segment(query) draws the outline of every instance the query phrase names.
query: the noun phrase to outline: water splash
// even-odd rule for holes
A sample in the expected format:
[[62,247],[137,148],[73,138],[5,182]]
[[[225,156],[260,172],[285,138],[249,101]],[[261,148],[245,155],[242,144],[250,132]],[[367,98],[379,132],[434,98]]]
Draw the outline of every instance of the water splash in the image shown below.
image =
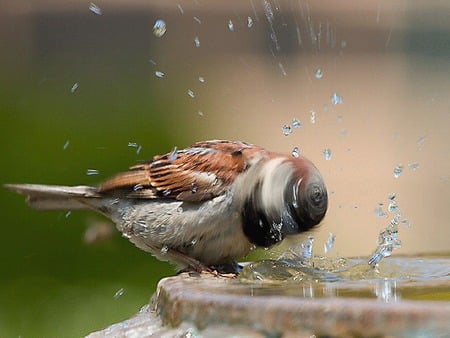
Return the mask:
[[[400,222],[405,225],[409,225],[408,221],[401,221],[402,216],[398,205],[396,199],[396,194],[391,192],[388,196],[388,212],[393,215],[393,216],[386,227],[379,232],[377,243],[377,247],[374,252],[371,256],[368,261],[369,266],[376,268],[382,259],[391,255],[393,250],[401,247],[401,242],[398,238],[398,234],[399,230],[398,226]],[[378,205],[382,205],[381,203]]]
[[153,29],[153,33],[156,37],[160,38],[166,34],[167,29],[165,21],[161,19],[157,19],[154,24]]

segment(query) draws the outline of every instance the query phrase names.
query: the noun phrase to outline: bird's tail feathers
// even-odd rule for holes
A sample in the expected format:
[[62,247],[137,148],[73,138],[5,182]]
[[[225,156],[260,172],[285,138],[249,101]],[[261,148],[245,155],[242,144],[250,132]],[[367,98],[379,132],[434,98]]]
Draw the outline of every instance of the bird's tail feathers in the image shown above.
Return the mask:
[[95,205],[95,200],[101,196],[97,193],[97,188],[89,186],[68,186],[50,185],[28,184],[5,184],[5,187],[18,193],[26,195],[29,206],[35,209],[42,210],[73,210],[88,209]]

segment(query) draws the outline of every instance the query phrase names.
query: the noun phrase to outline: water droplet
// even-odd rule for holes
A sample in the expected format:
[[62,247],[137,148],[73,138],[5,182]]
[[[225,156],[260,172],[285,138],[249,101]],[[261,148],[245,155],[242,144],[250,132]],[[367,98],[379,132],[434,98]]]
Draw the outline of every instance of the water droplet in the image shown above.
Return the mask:
[[198,186],[197,184],[193,182],[191,185],[191,189],[190,187],[192,193],[196,193],[198,190]]
[[330,233],[328,238],[327,239],[325,244],[324,245],[324,250],[325,254],[328,254],[334,246],[336,238],[336,235],[332,233]]
[[160,252],[162,255],[166,255],[168,253],[169,249],[170,248],[166,245],[165,245],[161,248]]
[[182,15],[184,14],[184,10],[180,4],[177,5],[177,6],[179,10]]
[[188,96],[192,98],[195,98],[195,95],[193,91],[192,90],[188,90],[187,93]]
[[411,225],[408,219],[405,219],[401,221],[401,224],[407,227],[411,227]]
[[343,102],[343,97],[336,93],[333,93],[331,96],[331,103],[335,105],[340,104],[344,103]]
[[311,110],[310,113],[310,122],[313,124],[315,124],[316,120],[316,112]]
[[162,191],[163,196],[165,197],[169,196],[172,192],[171,189],[166,189]]
[[393,173],[395,178],[399,178],[401,174],[403,171],[403,165],[401,164],[397,164],[394,168],[394,169]]
[[412,163],[408,164],[409,169],[412,171],[417,171],[419,167],[419,163],[415,162],[416,163]]
[[194,43],[195,47],[199,48],[200,46],[200,41],[198,36],[197,35],[194,39]]
[[190,243],[192,246],[196,245],[198,241],[197,239],[193,239]]
[[69,218],[70,217],[72,212],[71,211],[67,211],[65,214],[65,218]]
[[165,21],[161,19],[157,19],[154,24],[153,29],[153,33],[156,37],[160,38],[161,37],[165,34],[167,29]]
[[79,85],[78,83],[74,83],[72,87],[71,88],[71,93],[75,93],[77,90],[79,86]]
[[249,15],[247,18],[247,27],[250,28],[253,26],[253,20]]
[[174,162],[177,158],[178,154],[177,151],[177,147],[175,146],[171,151],[168,156],[168,159],[170,162]]
[[229,20],[228,21],[228,28],[230,31],[234,31],[234,25],[231,19]]
[[280,69],[283,76],[286,76],[287,74],[286,69],[285,71],[284,65],[280,62],[279,61],[278,65]]
[[383,208],[383,203],[379,203],[377,207],[375,208],[374,213],[379,217],[383,218],[387,217],[387,214],[383,211],[382,206]]
[[91,2],[89,6],[89,10],[93,13],[97,15],[102,15],[102,10],[95,4]]
[[137,148],[138,145],[136,144],[138,143],[132,142],[128,142],[128,147]]
[[63,148],[63,150],[67,150],[68,147],[70,143],[70,140],[68,140],[64,143]]
[[299,152],[299,148],[298,147],[294,147],[292,151],[292,156],[296,158],[298,158],[300,154]]
[[312,256],[313,244],[314,239],[312,236],[308,236],[301,244],[301,250],[302,248],[301,254],[302,258],[307,259],[305,260],[310,260]]
[[315,72],[315,78],[317,79],[321,79],[323,76],[323,70],[320,68],[318,68]]
[[193,19],[199,24],[201,24],[202,23],[200,19],[198,17],[194,16]]
[[87,169],[86,174],[86,175],[90,176],[94,175],[98,175],[99,173],[99,171],[95,169]]
[[141,184],[137,184],[133,186],[133,191],[138,191],[143,189],[145,187]]
[[388,210],[391,213],[395,212],[399,210],[397,203],[394,199],[393,199],[389,201]]
[[200,83],[205,83],[206,82],[204,77],[200,76],[199,77],[198,79]]
[[204,113],[202,111],[198,111],[198,113],[197,114],[202,117],[204,116]]
[[292,132],[292,130],[290,126],[288,125],[284,125],[282,128],[282,133],[286,136],[290,135]]
[[325,159],[326,160],[330,160],[332,156],[332,154],[331,149],[327,148],[323,150],[322,153]]
[[396,194],[394,191],[392,194],[391,192],[388,196],[389,201],[390,200],[394,200],[396,198]]
[[155,71],[155,76],[159,78],[163,78],[165,75],[165,73],[160,71]]
[[421,150],[423,147],[425,143],[427,137],[426,136],[422,136],[416,141],[417,147],[418,145],[418,150]]
[[294,118],[292,121],[292,126],[294,129],[298,129],[301,125],[300,121],[298,119]]
[[120,298],[124,293],[124,288],[119,289],[114,295],[113,298],[116,299]]
[[136,150],[136,154],[140,154],[141,150],[142,150],[142,146],[140,145],[139,145]]

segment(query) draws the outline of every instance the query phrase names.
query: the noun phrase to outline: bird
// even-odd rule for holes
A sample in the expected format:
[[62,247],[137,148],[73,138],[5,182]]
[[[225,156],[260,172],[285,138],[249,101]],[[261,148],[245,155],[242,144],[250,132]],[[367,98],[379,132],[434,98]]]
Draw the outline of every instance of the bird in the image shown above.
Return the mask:
[[222,267],[236,266],[236,260],[245,256],[256,248],[270,248],[289,236],[309,231],[323,220],[328,206],[327,190],[320,172],[312,162],[302,155],[296,156],[270,151],[262,147],[241,141],[210,140],[198,142],[184,149],[175,148],[166,154],[154,156],[152,160],[135,165],[95,186],[74,186],[31,184],[5,184],[6,188],[27,196],[28,206],[40,210],[92,210],[104,215],[113,221],[120,232],[139,248],[154,255],[161,260],[171,262],[181,270],[208,271]]

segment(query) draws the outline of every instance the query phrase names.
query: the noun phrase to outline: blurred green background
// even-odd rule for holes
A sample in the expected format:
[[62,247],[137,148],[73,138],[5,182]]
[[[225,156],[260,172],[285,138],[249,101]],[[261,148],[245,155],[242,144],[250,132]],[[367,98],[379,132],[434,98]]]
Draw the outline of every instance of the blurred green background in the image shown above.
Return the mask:
[[[406,253],[448,251],[450,144],[448,133],[450,104],[448,93],[450,75],[448,1],[388,3],[381,2],[289,1],[222,1],[211,4],[200,1],[97,1],[102,16],[89,11],[89,2],[44,0],[34,1],[4,1],[0,2],[0,117],[1,183],[94,184],[156,154],[170,151],[175,145],[181,148],[199,140],[217,138],[244,140],[289,153],[295,145],[321,169],[330,190],[330,209],[323,226],[315,234],[318,243],[332,231],[337,234],[337,255],[366,255],[372,251],[381,223],[373,215],[373,208],[391,192],[399,192],[400,200],[415,227],[402,235]],[[2,218],[0,242],[0,337],[78,337],[129,317],[149,300],[159,279],[175,273],[172,267],[139,250],[116,232],[92,244],[84,240],[86,230],[106,220],[89,212],[38,212],[27,208],[23,197],[0,188]],[[302,129],[285,138],[280,129],[294,118],[301,119]],[[163,37],[155,37],[151,30],[156,19],[166,19],[167,31]],[[395,180],[391,171],[400,160],[406,168],[402,178]],[[335,90],[344,97],[344,105],[333,106],[328,99]],[[332,161],[323,160],[322,149],[332,147]],[[418,173],[408,170],[408,163],[419,161]],[[310,110],[317,112],[317,123],[309,123]],[[323,80],[313,76],[319,67],[324,72]],[[87,176],[87,169],[98,169],[98,175]],[[165,72],[164,78],[155,77],[155,71]],[[200,48],[194,46],[194,37],[199,37]],[[129,142],[142,146],[140,153]],[[424,136],[425,146],[415,142]],[[195,95],[194,99],[187,94],[190,89]]]

